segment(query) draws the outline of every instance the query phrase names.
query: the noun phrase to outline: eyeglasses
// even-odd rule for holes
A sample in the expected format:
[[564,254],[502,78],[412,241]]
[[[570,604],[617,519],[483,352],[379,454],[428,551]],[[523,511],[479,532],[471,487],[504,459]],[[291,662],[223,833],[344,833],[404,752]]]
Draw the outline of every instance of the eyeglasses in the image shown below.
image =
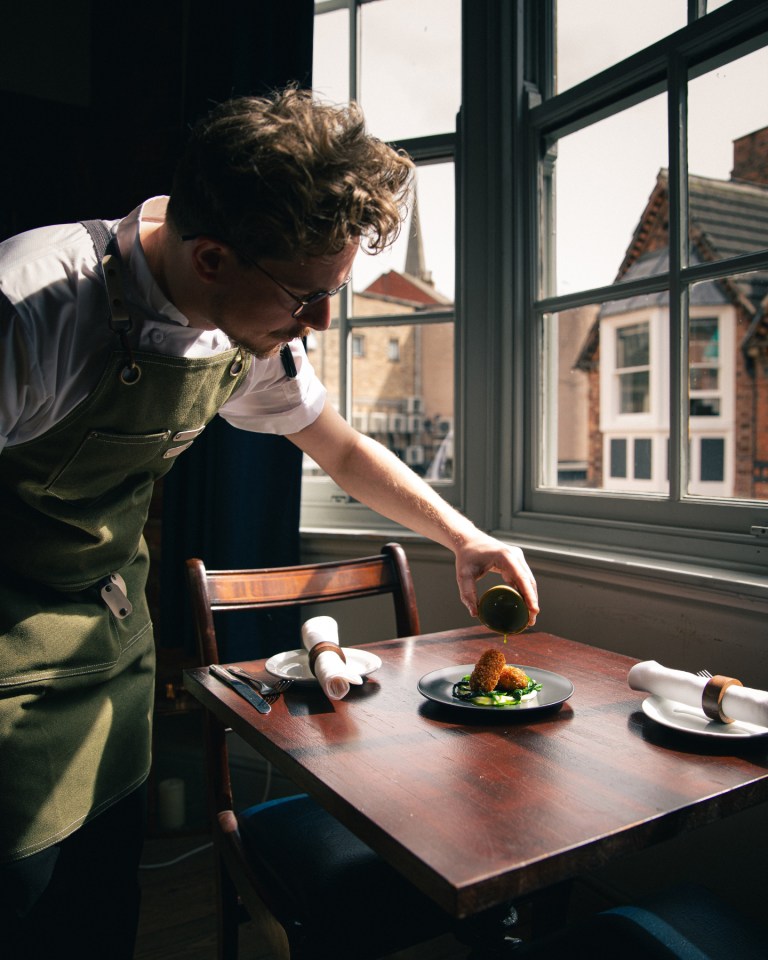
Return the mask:
[[[334,296],[346,287],[351,282],[351,274],[337,287],[331,290],[323,290],[313,293],[306,297],[301,297],[289,290],[269,272],[257,262],[246,258],[238,254],[245,263],[255,267],[272,281],[292,299],[298,302],[298,306],[290,313],[293,319],[299,318],[305,308],[325,299]],[[181,240],[186,242],[197,238],[200,234],[181,235]]]
[[294,300],[299,304],[290,314],[293,319],[299,318],[305,308],[325,299],[334,296],[347,286],[351,279],[351,274],[336,288],[329,290],[323,290],[313,293],[306,297],[301,297],[289,290],[270,273],[254,260],[251,264],[254,266]]

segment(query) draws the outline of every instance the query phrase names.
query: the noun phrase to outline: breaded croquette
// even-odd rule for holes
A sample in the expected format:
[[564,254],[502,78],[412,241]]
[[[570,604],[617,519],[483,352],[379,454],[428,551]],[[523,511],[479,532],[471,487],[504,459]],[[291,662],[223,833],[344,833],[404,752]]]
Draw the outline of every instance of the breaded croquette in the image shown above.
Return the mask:
[[529,683],[529,679],[525,672],[518,667],[507,665],[502,670],[498,680],[496,689],[506,691],[510,691],[518,689],[525,689]]
[[504,654],[498,649],[490,648],[481,655],[469,679],[469,684],[472,691],[477,692],[489,692],[495,689],[501,674],[506,665]]

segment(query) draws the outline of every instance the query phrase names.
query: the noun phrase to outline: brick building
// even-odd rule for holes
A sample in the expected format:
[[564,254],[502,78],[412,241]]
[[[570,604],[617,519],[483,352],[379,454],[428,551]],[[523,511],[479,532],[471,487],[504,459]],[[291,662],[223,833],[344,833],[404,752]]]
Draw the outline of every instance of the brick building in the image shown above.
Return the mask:
[[[742,274],[696,283],[689,290],[689,411],[690,463],[688,493],[708,496],[768,500],[768,272],[746,270]],[[575,366],[589,377],[587,486],[650,492],[666,490],[669,428],[669,296],[667,291],[603,303],[582,347]],[[768,246],[768,127],[735,140],[733,169],[728,182],[690,175],[688,189],[690,265],[751,253]],[[666,273],[669,264],[668,229],[669,184],[667,170],[661,171],[617,275],[617,282]]]
[[[362,432],[380,441],[420,474],[428,474],[436,480],[452,474],[452,450],[454,394],[454,349],[453,322],[444,316],[453,312],[453,302],[436,290],[425,264],[416,210],[403,271],[388,270],[361,291],[357,291],[351,296],[348,353],[348,409],[351,423]],[[340,408],[339,319],[335,313],[330,331],[307,341],[308,354],[318,374],[328,390],[330,402]],[[385,322],[403,316],[419,316],[416,323]],[[428,322],[430,312],[440,314],[439,322]],[[366,323],[381,317],[381,324]],[[332,310],[339,310],[336,299]]]

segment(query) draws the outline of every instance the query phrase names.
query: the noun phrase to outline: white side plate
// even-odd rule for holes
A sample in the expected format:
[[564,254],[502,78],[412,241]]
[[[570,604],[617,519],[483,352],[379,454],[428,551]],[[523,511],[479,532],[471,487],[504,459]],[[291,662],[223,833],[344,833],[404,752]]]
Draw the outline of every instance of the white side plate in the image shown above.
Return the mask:
[[[307,683],[316,684],[317,680],[310,671],[308,659],[308,652],[304,649],[299,649],[279,653],[268,659],[265,664],[265,670],[276,677],[293,680],[298,683]],[[342,647],[347,665],[361,676],[366,677],[380,668],[382,664],[381,659],[376,655],[362,649]]]
[[656,696],[651,696],[642,702],[642,708],[645,714],[662,725],[684,732],[717,737],[744,738],[768,735],[768,728],[744,722],[737,721],[727,724],[709,720],[703,713],[695,708],[670,700]]

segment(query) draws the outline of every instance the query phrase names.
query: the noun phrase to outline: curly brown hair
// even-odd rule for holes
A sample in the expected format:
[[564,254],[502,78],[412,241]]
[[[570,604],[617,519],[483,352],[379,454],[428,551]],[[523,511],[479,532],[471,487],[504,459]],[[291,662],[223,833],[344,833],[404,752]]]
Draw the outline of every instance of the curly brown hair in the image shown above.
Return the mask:
[[195,127],[175,172],[168,209],[168,222],[180,236],[207,234],[229,244],[246,262],[261,258],[286,259],[339,253],[349,241],[361,238],[369,252],[378,252],[393,242],[406,215],[414,165],[410,158],[367,133],[362,113],[355,102],[340,107],[318,102],[310,91],[291,87],[264,98],[242,97],[220,104]]

